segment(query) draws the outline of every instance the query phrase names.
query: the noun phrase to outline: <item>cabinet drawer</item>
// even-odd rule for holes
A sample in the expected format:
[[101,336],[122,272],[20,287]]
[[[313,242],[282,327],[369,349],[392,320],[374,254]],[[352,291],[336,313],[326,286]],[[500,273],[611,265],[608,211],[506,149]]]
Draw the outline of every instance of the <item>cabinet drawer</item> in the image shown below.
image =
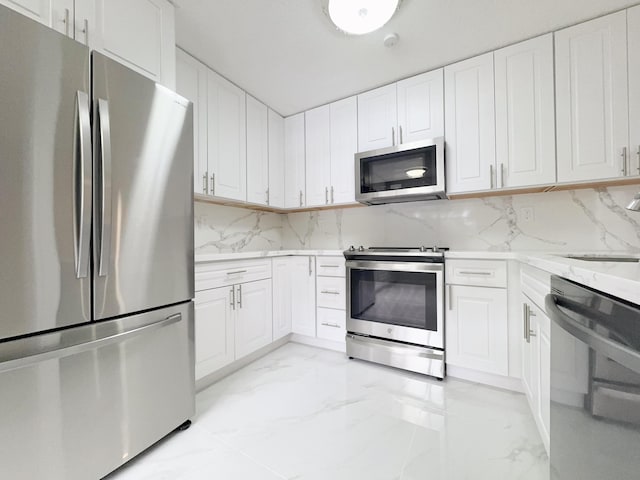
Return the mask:
[[346,312],[343,310],[338,310],[323,308],[317,308],[317,337],[320,338],[340,342],[344,342],[346,333]]
[[341,256],[339,257],[326,257],[319,256],[317,259],[317,276],[341,277],[345,277],[345,258]]
[[317,303],[318,307],[322,307],[338,309],[346,309],[345,279],[336,277],[317,277]]
[[506,261],[498,260],[446,260],[446,284],[452,284],[491,287],[501,287],[506,288],[507,284],[507,266]]
[[271,278],[271,259],[261,259],[259,260],[236,261],[226,262],[216,262],[196,264],[195,269],[195,290],[200,291],[235,284],[260,280]]

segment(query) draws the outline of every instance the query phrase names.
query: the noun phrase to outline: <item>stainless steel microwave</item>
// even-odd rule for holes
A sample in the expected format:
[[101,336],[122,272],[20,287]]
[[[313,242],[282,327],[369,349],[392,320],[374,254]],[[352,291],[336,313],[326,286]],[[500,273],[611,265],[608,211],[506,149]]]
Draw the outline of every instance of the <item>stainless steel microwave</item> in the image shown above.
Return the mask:
[[359,153],[355,154],[355,189],[357,202],[367,204],[378,204],[447,198],[445,191],[445,145],[443,137],[413,142],[382,149]]

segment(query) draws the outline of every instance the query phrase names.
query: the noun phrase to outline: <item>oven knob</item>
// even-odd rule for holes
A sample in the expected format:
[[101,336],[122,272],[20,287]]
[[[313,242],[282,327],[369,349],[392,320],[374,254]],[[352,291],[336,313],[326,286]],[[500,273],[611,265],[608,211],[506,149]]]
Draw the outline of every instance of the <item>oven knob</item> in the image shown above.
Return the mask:
[[359,245],[358,251],[360,252],[364,252],[365,250],[365,248],[361,245],[360,247]]
[[352,245],[351,245],[348,250],[352,252],[355,251],[355,247]]
[[421,246],[419,250],[421,251],[419,252],[426,252],[428,250],[427,247],[423,246]]
[[434,253],[439,251],[439,248],[437,246],[433,246],[432,249],[432,250]]

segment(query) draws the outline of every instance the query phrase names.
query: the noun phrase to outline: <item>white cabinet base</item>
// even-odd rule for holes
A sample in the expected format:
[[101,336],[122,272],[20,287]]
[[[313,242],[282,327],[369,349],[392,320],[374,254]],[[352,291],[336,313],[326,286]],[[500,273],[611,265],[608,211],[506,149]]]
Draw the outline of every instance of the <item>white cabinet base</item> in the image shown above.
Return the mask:
[[337,342],[329,340],[297,334],[292,334],[290,338],[291,342],[317,347],[340,352],[346,353],[346,342]]
[[492,374],[457,366],[447,365],[446,368],[446,375],[445,379],[448,377],[460,379],[482,384],[504,389],[520,393],[524,393],[522,381],[520,378],[510,377]]

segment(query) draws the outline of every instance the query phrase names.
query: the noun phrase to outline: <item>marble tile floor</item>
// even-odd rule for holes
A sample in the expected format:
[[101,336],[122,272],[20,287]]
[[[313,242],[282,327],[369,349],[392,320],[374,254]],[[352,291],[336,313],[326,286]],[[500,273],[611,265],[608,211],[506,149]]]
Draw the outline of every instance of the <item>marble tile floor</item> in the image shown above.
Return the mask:
[[295,479],[300,480],[484,480],[548,480],[548,460],[524,395],[448,378],[442,382],[422,376],[347,358],[341,353],[290,343],[197,394],[197,412],[190,430],[174,433],[105,479],[112,480],[196,480],[204,479],[247,480]]

